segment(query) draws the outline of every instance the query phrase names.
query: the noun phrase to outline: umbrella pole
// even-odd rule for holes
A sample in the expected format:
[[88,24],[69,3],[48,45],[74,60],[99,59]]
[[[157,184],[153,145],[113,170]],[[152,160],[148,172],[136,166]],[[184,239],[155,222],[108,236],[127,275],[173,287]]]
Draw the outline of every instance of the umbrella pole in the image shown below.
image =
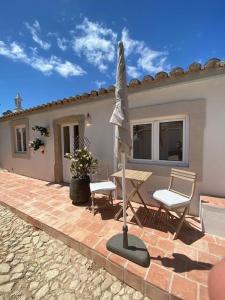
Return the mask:
[[127,223],[127,217],[126,210],[127,206],[126,195],[126,179],[125,175],[126,163],[126,157],[125,152],[122,152],[121,154],[122,172],[122,188],[123,206],[123,223],[124,221],[123,228],[123,246],[124,248],[128,248],[128,238],[127,234],[128,230]]
[[[126,68],[125,64],[123,43],[119,41],[118,52],[117,77],[116,82],[116,89],[115,94],[116,100],[116,104],[112,117],[111,115],[110,123],[116,125],[116,129],[115,133],[116,141],[115,147],[118,153],[119,151],[121,155],[122,173],[122,187],[123,209],[123,232],[114,235],[107,241],[106,246],[108,250],[129,260],[144,267],[148,267],[150,263],[150,257],[147,249],[143,241],[136,236],[128,233],[127,218],[127,214],[126,179],[125,175],[126,163],[126,148],[131,146],[131,142],[129,130],[129,115],[127,99]],[[118,148],[118,143],[123,147]],[[123,133],[121,137],[119,133]]]
[[[126,188],[125,168],[126,164],[125,159],[126,159],[125,152],[121,153],[122,175],[122,186],[123,208],[123,233],[120,233],[113,236],[108,240],[106,246],[108,250],[129,260],[144,267],[148,267],[150,263],[150,257],[147,249],[143,241],[136,236],[128,233],[127,219],[126,207],[127,209]],[[127,244],[129,240],[129,245]]]

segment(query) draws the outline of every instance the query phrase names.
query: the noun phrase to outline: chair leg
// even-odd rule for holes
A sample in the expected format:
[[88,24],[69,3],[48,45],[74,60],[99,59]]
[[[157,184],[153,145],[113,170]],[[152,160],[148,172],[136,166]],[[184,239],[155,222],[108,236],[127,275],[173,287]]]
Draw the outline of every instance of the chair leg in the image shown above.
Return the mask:
[[203,219],[203,211],[202,202],[200,201],[199,213],[200,223],[201,228],[200,228],[202,233],[205,233],[205,231]]
[[91,194],[92,206],[92,211],[93,217],[95,213],[94,206],[94,193]]
[[160,213],[163,207],[162,206],[161,204],[158,210],[158,213]]
[[186,207],[181,218],[180,217],[180,221],[176,230],[176,232],[174,236],[174,239],[177,239],[178,236],[182,226],[185,219],[185,217],[188,211],[189,207]]
[[109,201],[113,206],[113,202],[112,191],[110,191],[109,196]]

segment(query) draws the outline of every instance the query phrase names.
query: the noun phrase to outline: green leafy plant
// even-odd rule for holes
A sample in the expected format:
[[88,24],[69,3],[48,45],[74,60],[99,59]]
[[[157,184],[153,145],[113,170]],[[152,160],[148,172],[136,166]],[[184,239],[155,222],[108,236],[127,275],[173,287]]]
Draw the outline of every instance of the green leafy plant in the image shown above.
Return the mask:
[[41,140],[37,138],[35,139],[29,143],[29,147],[32,148],[33,148],[34,151],[37,151],[40,147],[44,146],[44,142]]
[[87,178],[90,175],[94,173],[97,167],[98,161],[93,157],[91,152],[86,147],[83,148],[75,150],[74,154],[70,153],[66,153],[65,157],[71,161],[71,165],[70,170],[74,178],[78,178],[83,179]]
[[49,128],[44,127],[36,125],[32,127],[32,130],[35,131],[39,131],[42,137],[43,136],[49,136]]

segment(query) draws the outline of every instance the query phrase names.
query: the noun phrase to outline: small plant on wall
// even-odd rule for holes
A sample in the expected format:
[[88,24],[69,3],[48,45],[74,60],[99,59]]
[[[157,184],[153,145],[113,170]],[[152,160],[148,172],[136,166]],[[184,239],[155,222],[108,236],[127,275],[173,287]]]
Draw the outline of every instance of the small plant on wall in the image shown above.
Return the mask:
[[[43,155],[45,152],[45,144],[43,140],[38,137],[37,136],[34,140],[29,143],[29,147],[33,149],[35,151],[40,150]],[[38,133],[40,136],[49,137],[49,135],[50,131],[48,127],[45,127],[36,125],[32,127],[32,129],[33,131]]]
[[36,131],[40,132],[41,136],[45,136],[48,137],[50,132],[49,133],[49,128],[36,125],[32,127],[33,132],[34,131]]
[[44,142],[38,138],[35,139],[29,143],[29,147],[33,149],[35,151],[39,150],[40,149],[42,154],[44,154]]

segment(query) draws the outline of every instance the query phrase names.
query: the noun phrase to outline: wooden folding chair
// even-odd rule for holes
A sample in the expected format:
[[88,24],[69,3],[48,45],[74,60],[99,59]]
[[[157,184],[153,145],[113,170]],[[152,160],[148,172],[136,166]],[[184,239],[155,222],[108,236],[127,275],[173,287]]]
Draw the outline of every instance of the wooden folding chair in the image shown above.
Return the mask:
[[[196,173],[185,171],[178,169],[171,169],[170,181],[168,189],[158,190],[153,193],[153,197],[159,204],[159,213],[163,208],[167,213],[171,214],[170,211],[174,211],[180,218],[179,223],[175,231],[174,238],[175,240],[178,236],[180,231],[191,203],[194,194],[196,182]],[[179,191],[174,188],[174,178],[179,180],[184,181],[191,183],[190,191],[189,195]],[[183,213],[180,212],[180,209],[183,209]]]

